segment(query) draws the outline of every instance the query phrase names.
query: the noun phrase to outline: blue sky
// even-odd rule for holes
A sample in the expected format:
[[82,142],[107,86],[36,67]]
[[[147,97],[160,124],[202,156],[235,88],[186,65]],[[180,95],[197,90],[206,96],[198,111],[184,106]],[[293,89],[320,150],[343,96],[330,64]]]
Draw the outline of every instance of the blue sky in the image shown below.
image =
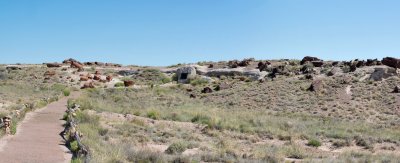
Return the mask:
[[348,60],[356,58],[381,58],[387,56],[400,57],[400,1],[396,0],[33,0],[0,0],[0,63],[38,63],[62,60],[71,57],[84,61],[105,61],[125,64],[148,65],[169,65],[177,63],[188,63],[200,61],[215,61],[253,57],[260,59],[301,58],[306,55],[316,56],[328,60]]

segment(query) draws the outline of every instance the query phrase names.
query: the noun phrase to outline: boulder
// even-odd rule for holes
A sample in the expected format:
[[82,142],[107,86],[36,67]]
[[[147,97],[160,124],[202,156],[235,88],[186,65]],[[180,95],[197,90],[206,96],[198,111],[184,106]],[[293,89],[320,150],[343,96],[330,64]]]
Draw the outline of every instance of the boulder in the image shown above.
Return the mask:
[[382,64],[384,65],[395,68],[400,68],[400,59],[395,58],[391,57],[385,57],[384,59],[383,57]]
[[78,68],[78,71],[83,71],[84,69],[83,70],[83,65],[82,64],[78,62],[73,62],[72,60],[70,67],[73,68]]
[[244,59],[244,60],[238,63],[238,66],[242,67],[246,67],[250,65],[251,61],[250,59]]
[[311,63],[312,63],[314,67],[322,67],[323,63],[324,65],[323,61],[311,61]]
[[101,80],[101,76],[99,75],[94,75],[93,80]]
[[236,68],[239,67],[239,62],[236,60],[232,61],[229,61],[228,63],[228,67],[232,68]]
[[316,92],[319,93],[324,91],[324,83],[322,79],[315,79],[312,83],[308,89],[310,91]]
[[322,61],[322,60],[316,57],[306,56],[301,60],[300,64],[302,65],[306,63],[306,62],[317,61]]
[[377,65],[379,61],[376,59],[367,59],[366,66],[373,66]]
[[395,68],[389,67],[379,67],[375,68],[373,73],[370,76],[370,80],[379,81],[381,81],[383,79],[389,78],[389,77],[398,75],[399,73]]
[[343,71],[341,69],[337,67],[333,67],[327,74],[327,76],[332,76],[336,74],[338,74],[336,73]]
[[134,84],[135,83],[131,80],[125,80],[124,82],[124,86],[127,87],[133,86]]
[[63,64],[71,64],[72,62],[76,62],[80,64],[82,64],[80,62],[72,58],[70,58],[65,60],[64,59]]
[[59,63],[46,63],[46,66],[49,68],[57,67],[61,67],[63,65]]
[[93,62],[84,62],[83,64],[88,66],[92,66],[96,64]]
[[88,83],[84,83],[84,84],[81,88],[81,89],[94,88],[95,88],[92,82],[86,82]]
[[108,82],[112,81],[113,77],[110,75],[109,74],[106,78],[106,79]]

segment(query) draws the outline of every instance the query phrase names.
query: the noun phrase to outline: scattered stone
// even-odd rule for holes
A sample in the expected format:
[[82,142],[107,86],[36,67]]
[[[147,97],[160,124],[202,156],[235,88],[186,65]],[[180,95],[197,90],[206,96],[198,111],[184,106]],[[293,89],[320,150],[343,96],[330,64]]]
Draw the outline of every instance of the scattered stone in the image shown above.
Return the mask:
[[231,86],[224,82],[225,83],[222,83],[216,86],[217,87],[213,90],[218,91],[231,88]]
[[46,71],[44,74],[45,77],[50,77],[56,75],[56,72],[54,71]]
[[212,93],[213,91],[210,87],[207,87],[203,88],[204,89],[200,92],[203,93]]
[[190,94],[190,98],[196,98],[196,95],[192,94]]

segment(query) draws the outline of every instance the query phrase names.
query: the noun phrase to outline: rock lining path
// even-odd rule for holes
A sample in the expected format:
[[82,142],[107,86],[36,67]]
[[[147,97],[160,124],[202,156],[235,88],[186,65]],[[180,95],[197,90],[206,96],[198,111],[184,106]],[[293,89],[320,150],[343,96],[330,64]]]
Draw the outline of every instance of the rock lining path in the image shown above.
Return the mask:
[[53,163],[70,162],[72,156],[69,151],[64,145],[64,141],[59,134],[63,129],[63,125],[64,121],[61,119],[67,107],[66,106],[68,98],[77,97],[78,93],[74,92],[70,97],[65,97],[57,101],[50,104],[46,107],[28,113],[24,119],[17,128],[17,132],[16,135],[8,136],[3,137],[0,141],[0,163],[11,163]]

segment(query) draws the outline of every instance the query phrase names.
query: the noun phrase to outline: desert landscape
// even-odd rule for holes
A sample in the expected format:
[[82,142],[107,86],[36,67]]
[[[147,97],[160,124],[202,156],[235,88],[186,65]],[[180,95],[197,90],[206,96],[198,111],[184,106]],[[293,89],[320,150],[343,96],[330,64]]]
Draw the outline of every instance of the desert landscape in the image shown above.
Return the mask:
[[13,162],[19,159],[31,162],[114,162],[118,163],[133,162],[337,162],[399,162],[400,155],[400,59],[393,57],[366,60],[356,59],[348,61],[333,61],[310,56],[306,56],[300,60],[293,59],[265,60],[250,58],[246,59],[214,62],[206,61],[188,64],[179,64],[168,66],[145,66],[125,65],[95,61],[80,61],[71,58],[52,63],[34,64],[0,64],[0,115],[1,121],[0,162]]

